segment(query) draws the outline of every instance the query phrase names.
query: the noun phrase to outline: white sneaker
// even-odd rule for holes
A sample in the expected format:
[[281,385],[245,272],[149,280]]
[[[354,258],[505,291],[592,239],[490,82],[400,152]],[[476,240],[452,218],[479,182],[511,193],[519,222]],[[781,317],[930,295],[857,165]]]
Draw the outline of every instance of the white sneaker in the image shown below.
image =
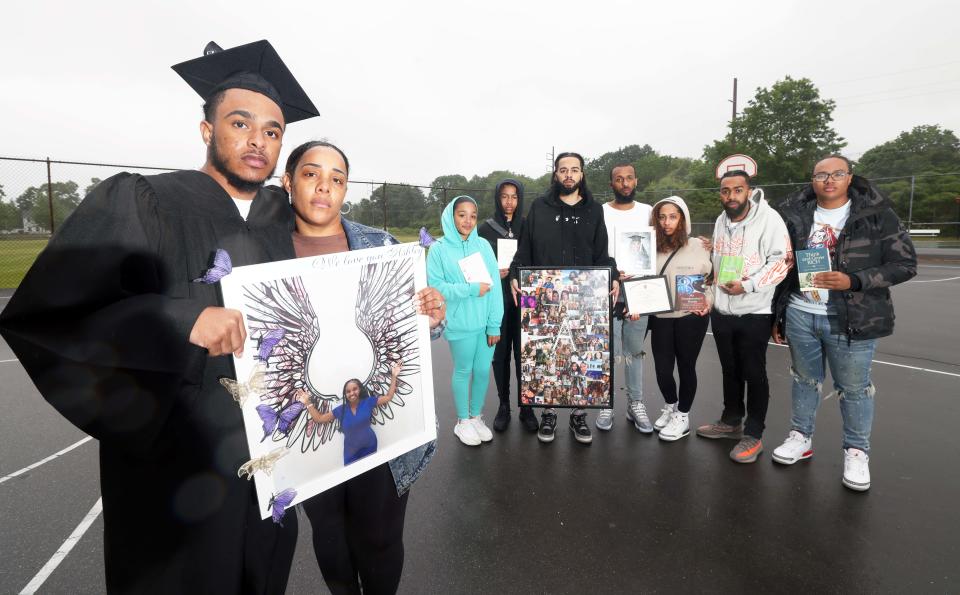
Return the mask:
[[459,420],[454,429],[454,433],[464,445],[471,446],[477,446],[481,444],[481,439],[477,433],[475,425],[469,418],[465,420]]
[[784,465],[791,465],[801,460],[810,458],[813,454],[812,443],[812,438],[804,436],[801,432],[795,430],[791,430],[783,444],[775,449],[772,456],[773,460]]
[[869,456],[864,451],[854,448],[847,448],[844,452],[844,469],[842,481],[843,485],[848,488],[857,491],[867,491],[870,487]]
[[613,409],[602,409],[598,415],[595,424],[598,429],[606,431],[610,430],[612,427],[614,419],[614,413]]
[[477,416],[470,419],[474,426],[474,428],[479,439],[483,442],[490,442],[493,437],[492,431],[484,424],[482,416]]
[[660,431],[666,426],[677,409],[677,402],[672,404],[666,404],[661,410],[661,414],[655,422],[654,427],[655,430]]
[[643,433],[651,434],[654,430],[647,414],[643,401],[638,400],[636,401],[629,401],[627,409],[627,420],[633,422],[637,430]]
[[675,441],[685,436],[689,435],[689,414],[675,411],[667,423],[661,430],[659,434],[660,440],[667,441]]

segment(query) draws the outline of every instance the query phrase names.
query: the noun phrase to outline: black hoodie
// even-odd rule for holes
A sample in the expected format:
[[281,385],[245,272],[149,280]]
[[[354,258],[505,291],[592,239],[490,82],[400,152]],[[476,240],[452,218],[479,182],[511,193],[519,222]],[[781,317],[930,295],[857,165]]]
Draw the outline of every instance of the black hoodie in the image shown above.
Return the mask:
[[[478,234],[490,243],[495,255],[497,255],[497,240],[510,238],[519,239],[524,220],[522,213],[524,189],[522,183],[514,179],[507,178],[497,184],[494,193],[495,212],[494,216],[479,225]],[[504,184],[514,185],[517,189],[518,200],[512,221],[507,221],[499,197],[501,189]],[[505,305],[513,306],[512,294],[509,289],[509,276],[501,280]]]
[[616,263],[608,253],[608,238],[601,206],[585,188],[580,191],[581,200],[575,205],[569,206],[560,199],[558,189],[553,185],[546,195],[537,199],[531,206],[523,225],[517,252],[511,267],[510,278],[518,278],[518,268],[522,266],[545,267],[569,267],[602,266],[611,268],[613,279],[618,279]]

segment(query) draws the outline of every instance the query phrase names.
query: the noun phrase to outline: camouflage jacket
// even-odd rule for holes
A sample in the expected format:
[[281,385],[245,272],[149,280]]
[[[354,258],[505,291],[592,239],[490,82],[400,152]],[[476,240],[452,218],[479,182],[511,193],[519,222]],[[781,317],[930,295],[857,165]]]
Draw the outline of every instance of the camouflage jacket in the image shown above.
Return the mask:
[[[915,249],[907,231],[892,208],[892,203],[864,178],[854,175],[847,193],[851,200],[851,211],[831,256],[834,268],[851,276],[852,287],[845,291],[829,291],[829,300],[835,307],[830,309],[829,319],[833,335],[847,335],[848,340],[874,339],[892,334],[895,319],[889,287],[908,280],[916,275],[917,259]],[[809,186],[787,197],[777,208],[787,226],[794,250],[804,249],[812,226],[817,202],[813,187]],[[795,267],[778,286],[773,301],[777,322],[782,323],[791,294],[799,289],[799,280]]]

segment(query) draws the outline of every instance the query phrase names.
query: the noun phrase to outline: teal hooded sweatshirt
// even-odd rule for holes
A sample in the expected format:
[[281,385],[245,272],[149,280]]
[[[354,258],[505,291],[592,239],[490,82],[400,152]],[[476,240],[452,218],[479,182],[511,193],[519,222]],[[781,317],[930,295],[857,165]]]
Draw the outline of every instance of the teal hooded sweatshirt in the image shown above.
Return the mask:
[[[458,340],[480,332],[493,336],[500,336],[503,313],[502,291],[496,257],[489,243],[478,235],[476,226],[471,232],[467,239],[463,240],[454,223],[454,204],[461,198],[467,198],[476,205],[476,201],[469,197],[455,197],[444,209],[441,216],[443,236],[430,247],[427,258],[428,284],[438,290],[447,301],[445,337],[449,340]],[[493,283],[486,294],[480,296],[480,283],[467,283],[458,263],[461,259],[480,251]]]

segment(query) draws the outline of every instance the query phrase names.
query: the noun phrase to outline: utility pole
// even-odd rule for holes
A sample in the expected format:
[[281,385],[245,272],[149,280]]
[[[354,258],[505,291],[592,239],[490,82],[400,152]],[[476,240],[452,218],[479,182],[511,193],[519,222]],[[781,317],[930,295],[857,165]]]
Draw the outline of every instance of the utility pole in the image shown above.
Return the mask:
[[736,150],[736,143],[735,130],[737,115],[737,78],[734,76],[733,83],[732,108],[731,129],[731,136],[732,148]]
[[554,167],[555,159],[555,146],[551,146],[551,152],[546,156],[549,160],[549,164],[547,170],[548,172],[552,172]]

